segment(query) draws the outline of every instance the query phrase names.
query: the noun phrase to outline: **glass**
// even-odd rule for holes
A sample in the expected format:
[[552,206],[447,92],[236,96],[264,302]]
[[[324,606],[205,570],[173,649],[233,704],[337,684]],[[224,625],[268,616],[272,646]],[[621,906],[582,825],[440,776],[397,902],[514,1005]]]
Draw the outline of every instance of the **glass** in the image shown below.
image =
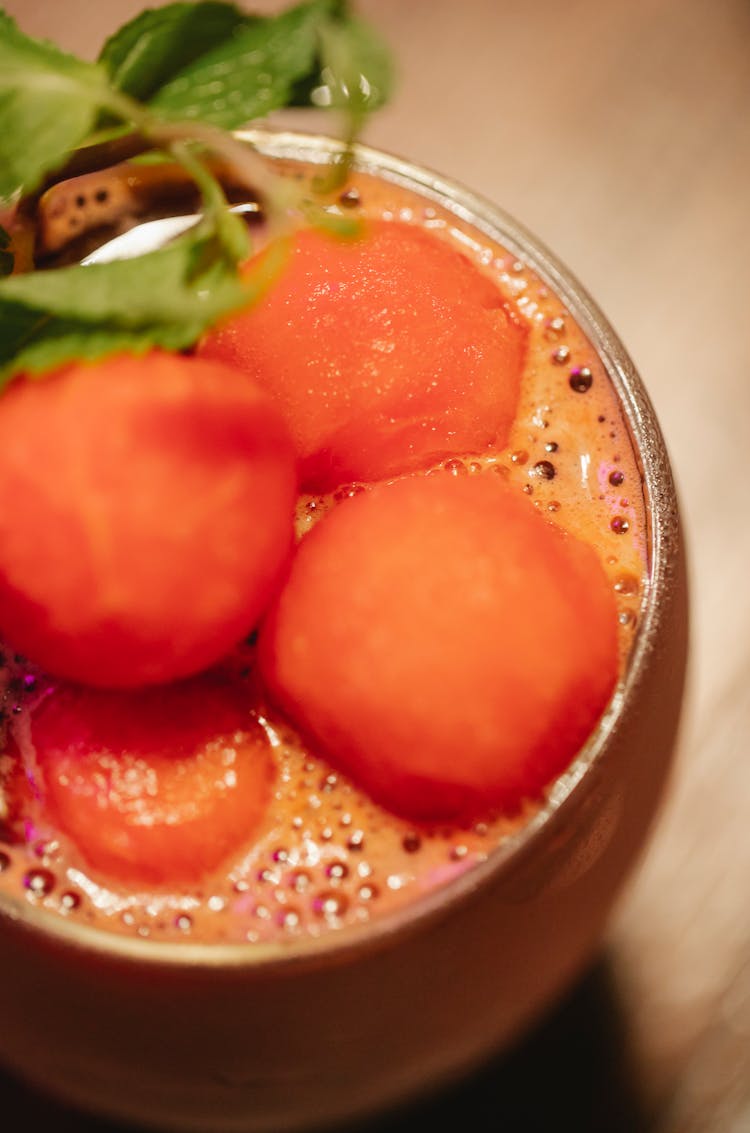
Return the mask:
[[[578,976],[598,948],[614,901],[641,852],[667,781],[680,710],[687,644],[686,583],[677,503],[665,447],[647,395],[622,345],[592,300],[559,262],[512,218],[459,185],[390,155],[359,147],[355,168],[418,194],[528,263],[561,299],[599,354],[619,398],[641,466],[649,537],[647,578],[630,663],[601,725],[531,820],[475,867],[424,897],[365,927],[290,944],[215,944],[154,942],[117,936],[51,915],[18,897],[0,894],[0,970],[4,975],[0,1059],[26,1079],[76,1106],[116,1119],[179,1131],[278,1133],[365,1115],[461,1075],[514,1038]],[[255,131],[246,135],[269,159],[316,164],[327,163],[336,143],[304,135]]]

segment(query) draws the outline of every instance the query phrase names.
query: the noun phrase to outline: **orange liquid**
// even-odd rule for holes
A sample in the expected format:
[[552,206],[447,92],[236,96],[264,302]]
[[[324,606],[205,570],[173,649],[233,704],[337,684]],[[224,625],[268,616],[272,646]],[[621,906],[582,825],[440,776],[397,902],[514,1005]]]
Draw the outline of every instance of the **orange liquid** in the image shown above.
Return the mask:
[[[19,894],[50,912],[113,932],[161,940],[289,942],[366,924],[412,901],[480,861],[536,810],[538,800],[514,817],[487,816],[468,826],[417,827],[384,811],[319,756],[305,748],[288,724],[270,706],[258,705],[257,715],[267,734],[277,768],[275,791],[261,833],[221,870],[192,890],[151,892],[124,888],[92,873],[73,844],[45,823],[43,807],[33,808],[27,843],[2,843],[2,780],[10,771],[10,755],[0,755],[0,891]],[[530,324],[529,348],[516,422],[507,449],[482,456],[447,460],[438,474],[459,476],[502,475],[554,522],[596,547],[617,597],[622,669],[626,668],[645,585],[647,531],[639,468],[616,394],[596,353],[560,301],[539,278],[509,252],[413,193],[358,174],[341,210],[424,225],[457,246],[493,278]],[[301,536],[337,499],[305,496],[299,503],[298,529]],[[32,752],[25,740],[33,696],[8,717],[21,751]],[[9,707],[16,695],[9,689]]]

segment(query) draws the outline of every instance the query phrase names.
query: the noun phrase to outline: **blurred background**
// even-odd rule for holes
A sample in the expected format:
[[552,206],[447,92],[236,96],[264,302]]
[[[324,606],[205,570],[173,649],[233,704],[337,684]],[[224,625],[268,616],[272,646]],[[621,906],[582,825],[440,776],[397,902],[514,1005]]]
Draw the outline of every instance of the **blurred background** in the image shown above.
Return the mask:
[[[652,396],[672,457],[684,512],[692,580],[692,664],[682,738],[671,790],[643,865],[620,903],[601,960],[572,994],[530,1037],[461,1088],[376,1127],[402,1130],[438,1116],[452,1124],[522,1133],[558,1126],[586,1133],[749,1133],[750,1121],[750,587],[750,5],[747,0],[540,0],[523,4],[503,0],[359,0],[357,8],[381,33],[396,55],[399,79],[394,99],[369,125],[364,139],[461,181],[513,213],[559,256],[592,293],[626,344]],[[27,30],[91,59],[108,33],[140,9],[138,0],[6,0],[5,9]],[[22,1104],[39,1126],[90,1133],[106,1127],[68,1115],[0,1076],[0,1112]],[[270,14],[285,5],[263,1],[245,6]]]

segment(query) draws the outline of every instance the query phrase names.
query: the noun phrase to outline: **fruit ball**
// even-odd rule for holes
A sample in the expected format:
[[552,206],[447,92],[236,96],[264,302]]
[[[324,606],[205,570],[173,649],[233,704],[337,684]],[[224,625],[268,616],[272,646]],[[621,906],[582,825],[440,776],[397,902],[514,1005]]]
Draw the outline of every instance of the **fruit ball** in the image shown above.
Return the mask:
[[462,253],[430,232],[399,222],[369,221],[358,239],[343,239],[309,228],[295,234],[289,256],[278,280],[258,304],[230,318],[206,336],[198,351],[241,368],[271,393],[291,431],[299,458],[302,484],[306,490],[324,492],[344,483],[382,479],[429,465],[451,455],[478,452],[504,445],[516,413],[528,331],[521,317],[492,282]]
[[297,469],[288,432],[271,400],[245,376],[215,361],[154,351],[144,356],[116,355],[93,364],[71,364],[39,379],[18,378],[0,399],[0,637],[53,675],[103,687],[128,687],[167,681],[205,669],[254,628],[291,550]]
[[260,628],[260,671],[273,697],[313,745],[388,808],[414,820],[454,819],[499,809],[510,814],[538,795],[570,762],[593,729],[614,690],[618,672],[617,618],[613,592],[594,550],[541,517],[528,498],[489,472],[458,478],[445,473],[408,477],[363,491],[339,504],[300,542],[287,582]]

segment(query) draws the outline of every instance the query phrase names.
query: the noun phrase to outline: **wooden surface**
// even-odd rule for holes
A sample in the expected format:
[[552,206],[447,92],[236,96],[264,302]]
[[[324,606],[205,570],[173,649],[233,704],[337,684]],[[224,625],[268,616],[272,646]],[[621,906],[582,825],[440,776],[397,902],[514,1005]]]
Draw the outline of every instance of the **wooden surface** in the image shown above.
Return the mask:
[[[550,246],[593,293],[627,345],[653,398],[674,462],[688,534],[692,581],[692,667],[682,740],[671,791],[645,862],[618,909],[601,962],[561,1008],[524,1044],[447,1098],[391,1120],[389,1130],[418,1126],[439,1112],[454,1125],[523,1132],[552,1128],[633,1133],[750,1133],[750,1107],[750,613],[750,6],[746,0],[540,0],[524,4],[487,0],[360,0],[359,10],[380,28],[399,60],[400,84],[391,106],[369,127],[366,140],[453,176],[501,204]],[[12,0],[4,6],[29,30],[91,57],[108,31],[142,6],[129,0]],[[60,1112],[0,1078],[0,1111],[23,1103],[38,1126],[91,1133],[103,1127]],[[253,7],[269,12],[280,6],[268,0]]]

